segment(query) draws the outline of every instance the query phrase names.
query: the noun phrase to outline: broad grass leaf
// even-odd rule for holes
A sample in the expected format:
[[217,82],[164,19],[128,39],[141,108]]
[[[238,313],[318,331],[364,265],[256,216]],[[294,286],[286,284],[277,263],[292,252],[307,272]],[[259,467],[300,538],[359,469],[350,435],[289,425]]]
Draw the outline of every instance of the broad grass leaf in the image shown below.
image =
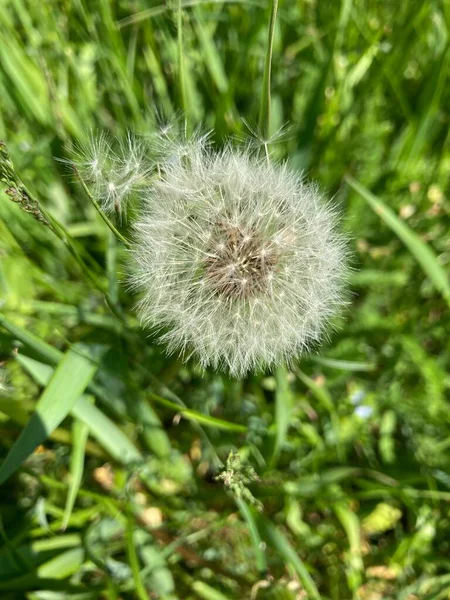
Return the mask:
[[93,358],[84,353],[77,347],[72,347],[64,355],[38,402],[34,413],[9,452],[0,469],[0,484],[5,482],[21,465],[40,443],[44,442],[69,413],[91,380],[95,373],[97,365]]

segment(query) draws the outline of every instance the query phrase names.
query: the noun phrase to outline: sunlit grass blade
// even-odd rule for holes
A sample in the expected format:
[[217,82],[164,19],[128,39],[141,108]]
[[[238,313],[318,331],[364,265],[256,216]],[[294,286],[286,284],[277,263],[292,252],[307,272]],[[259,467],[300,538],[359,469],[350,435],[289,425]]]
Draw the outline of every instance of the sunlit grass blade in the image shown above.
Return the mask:
[[374,211],[396,234],[407,247],[422,267],[424,271],[436,288],[450,305],[450,285],[447,273],[444,268],[440,265],[435,254],[431,248],[403,221],[380,199],[352,177],[347,175],[346,180],[351,187],[365,200]]
[[86,424],[91,434],[98,442],[114,459],[123,464],[131,464],[143,461],[143,457],[136,447],[115,423],[111,420],[95,406],[89,403],[85,396],[76,403],[72,410],[72,415]]
[[81,353],[80,348],[74,347],[69,349],[58,365],[53,376],[37,404],[34,414],[9,452],[0,469],[0,483],[2,483],[14,473],[39,444],[41,444],[69,413],[91,380],[98,366],[92,358],[87,356],[86,352]]
[[[142,456],[136,447],[115,423],[103,413],[84,396],[82,396],[71,410],[71,415],[83,422],[88,428],[91,434],[110,456],[122,464],[133,463],[142,461]],[[41,385],[45,385],[48,380],[52,377],[53,370],[49,366],[26,357],[18,357],[19,361],[35,380]]]
[[48,125],[51,120],[51,114],[47,95],[47,91],[43,75],[35,66],[14,38],[5,31],[0,39],[0,53],[2,68],[11,80],[15,91],[24,111],[28,113],[40,123]]
[[221,419],[200,413],[191,409],[186,408],[167,399],[150,393],[150,399],[155,402],[178,413],[185,418],[189,420],[196,421],[197,423],[215,428],[238,433],[244,433],[248,431],[246,426],[234,423]]
[[375,370],[376,366],[375,364],[370,362],[354,361],[350,361],[330,358],[312,355],[310,358],[313,362],[333,369],[345,371],[362,372],[369,372]]

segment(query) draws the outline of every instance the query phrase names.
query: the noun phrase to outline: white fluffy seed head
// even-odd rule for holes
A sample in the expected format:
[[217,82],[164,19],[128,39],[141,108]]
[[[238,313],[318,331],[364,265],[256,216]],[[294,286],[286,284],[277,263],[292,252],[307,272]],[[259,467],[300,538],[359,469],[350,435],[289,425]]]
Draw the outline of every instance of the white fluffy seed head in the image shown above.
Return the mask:
[[160,164],[160,175],[145,194],[143,213],[136,224],[133,248],[135,267],[132,283],[142,294],[138,309],[143,323],[159,331],[161,340],[166,343],[169,352],[179,352],[185,357],[195,356],[203,366],[226,370],[234,376],[292,361],[321,338],[328,320],[343,303],[342,291],[346,273],[346,249],[342,238],[336,231],[336,216],[315,185],[308,184],[286,165],[262,160],[246,148],[237,151],[230,146],[214,152],[202,137],[187,144],[182,143],[183,153],[173,154]]
[[125,218],[129,202],[146,184],[147,179],[154,167],[154,163],[149,158],[147,144],[130,133],[126,136],[125,140],[119,143],[113,143],[107,134],[103,133],[97,136],[91,135],[87,142],[80,144],[76,150],[70,162],[76,167],[81,177],[90,188],[94,197],[99,203],[103,211],[107,214],[114,214],[120,219]]

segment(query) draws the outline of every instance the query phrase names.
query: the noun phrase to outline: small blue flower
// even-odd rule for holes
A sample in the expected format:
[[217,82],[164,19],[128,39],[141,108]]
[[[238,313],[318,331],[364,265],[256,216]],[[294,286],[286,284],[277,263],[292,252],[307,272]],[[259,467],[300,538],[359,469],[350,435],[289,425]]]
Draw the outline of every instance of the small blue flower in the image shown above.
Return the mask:
[[360,405],[355,408],[354,413],[356,415],[360,418],[363,419],[368,419],[372,416],[373,412],[373,408],[370,406],[364,405]]

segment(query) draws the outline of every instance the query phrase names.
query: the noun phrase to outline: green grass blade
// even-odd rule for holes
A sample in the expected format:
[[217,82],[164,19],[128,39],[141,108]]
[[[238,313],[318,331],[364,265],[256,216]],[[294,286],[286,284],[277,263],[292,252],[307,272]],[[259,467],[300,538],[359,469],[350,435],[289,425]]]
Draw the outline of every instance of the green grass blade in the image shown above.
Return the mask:
[[349,542],[349,551],[346,557],[347,569],[347,577],[350,589],[354,591],[358,589],[362,582],[363,565],[361,549],[361,535],[359,519],[355,513],[349,508],[345,502],[335,503],[333,507],[335,513],[342,525],[347,535]]
[[435,254],[431,248],[404,222],[387,206],[377,197],[357,181],[350,176],[346,176],[346,180],[353,189],[364,198],[364,199],[374,211],[396,234],[407,247],[422,267],[424,271],[436,288],[443,296],[450,305],[450,285],[446,271],[439,263]]
[[305,565],[283,533],[266,519],[260,516],[258,520],[259,529],[272,547],[277,551],[284,562],[291,565],[297,574],[305,589],[308,595],[308,600],[321,600],[321,597],[314,581],[308,571]]
[[297,376],[311,392],[313,395],[322,405],[330,414],[335,414],[335,409],[334,404],[330,394],[327,389],[324,385],[319,385],[311,378],[298,368],[295,372]]
[[14,338],[21,342],[36,355],[48,364],[57,364],[63,355],[63,353],[40,339],[36,336],[10,321],[6,316],[0,313],[0,325],[6,329]]
[[53,376],[37,404],[35,412],[8,454],[0,469],[0,484],[9,478],[20,466],[25,459],[33,452],[35,448],[47,438],[69,413],[91,380],[97,368],[96,363],[85,354],[81,354],[79,349],[74,347],[69,349],[58,365]]
[[275,436],[273,453],[269,463],[271,468],[275,467],[279,457],[283,445],[286,439],[288,429],[291,417],[293,404],[293,397],[289,386],[287,369],[283,367],[278,367],[275,374],[276,382],[275,405]]
[[84,552],[81,546],[66,551],[39,567],[38,572],[39,576],[45,578],[62,579],[78,571],[83,562],[84,556]]
[[81,484],[84,468],[85,453],[86,445],[89,433],[89,430],[86,424],[79,420],[74,420],[72,427],[72,434],[73,444],[70,462],[70,481],[63,519],[62,529],[66,530],[74,506],[77,494]]
[[95,406],[89,403],[85,396],[76,403],[72,410],[72,415],[85,423],[91,434],[98,442],[114,459],[123,464],[127,464],[140,462],[144,459],[136,447],[114,422],[112,421]]
[[150,399],[163,406],[177,412],[185,418],[189,420],[195,421],[203,425],[209,426],[218,429],[240,433],[245,433],[248,431],[246,426],[234,423],[221,419],[200,413],[194,410],[185,408],[165,398],[153,394],[150,394]]
[[375,370],[376,366],[375,364],[370,362],[354,361],[350,361],[338,359],[334,359],[325,357],[317,356],[310,356],[311,360],[316,363],[329,368],[345,371],[360,372],[370,372]]
[[163,425],[158,415],[151,405],[138,396],[135,401],[133,415],[142,429],[141,438],[147,449],[159,457],[165,457],[170,455],[172,447],[169,437],[164,429]]
[[196,593],[198,598],[202,600],[230,600],[230,597],[225,595],[207,584],[201,581],[195,581],[192,585],[192,590]]
[[239,497],[235,497],[235,500],[243,517],[247,524],[254,550],[256,563],[258,570],[263,578],[267,572],[267,565],[264,551],[262,547],[262,542],[252,510],[244,500]]
[[[123,464],[131,463],[142,460],[142,456],[136,447],[119,428],[119,427],[83,396],[80,398],[71,411],[71,415],[83,422],[88,428],[91,434],[111,457]],[[27,357],[19,357],[17,359],[37,382],[41,385],[45,385],[52,375],[52,368]]]
[[226,93],[229,87],[227,78],[221,57],[215,45],[213,37],[206,26],[203,16],[202,11],[200,7],[193,7],[193,14],[195,18],[197,35],[200,42],[205,63],[210,75],[216,86],[218,91],[222,94]]
[[185,119],[187,119],[187,112],[188,108],[187,101],[185,71],[185,65],[183,43],[183,19],[182,4],[181,0],[178,0],[177,9],[177,51],[178,73],[178,80],[180,104]]
[[278,8],[278,0],[272,0],[271,5],[271,11],[269,23],[268,36],[265,61],[260,109],[259,120],[259,125],[260,133],[266,141],[270,135],[270,120],[271,98],[271,73],[273,49],[277,14]]
[[68,590],[72,587],[67,583],[59,581],[68,577],[79,570],[83,564],[84,556],[84,549],[80,546],[65,551],[38,567],[36,571],[25,574],[10,580],[0,581],[0,591],[14,591],[35,589],[40,590]]
[[148,600],[148,595],[142,580],[138,555],[136,547],[136,542],[134,534],[136,528],[136,524],[130,509],[127,514],[126,531],[126,541],[128,561],[132,571],[136,596],[141,600]]

